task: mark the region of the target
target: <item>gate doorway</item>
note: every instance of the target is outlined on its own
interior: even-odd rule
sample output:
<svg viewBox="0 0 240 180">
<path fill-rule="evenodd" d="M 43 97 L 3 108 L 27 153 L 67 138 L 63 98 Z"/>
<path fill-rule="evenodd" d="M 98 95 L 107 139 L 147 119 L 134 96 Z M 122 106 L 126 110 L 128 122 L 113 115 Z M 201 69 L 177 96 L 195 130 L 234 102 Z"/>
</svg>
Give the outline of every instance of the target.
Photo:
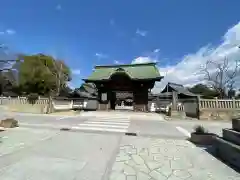
<svg viewBox="0 0 240 180">
<path fill-rule="evenodd" d="M 133 93 L 128 91 L 114 91 L 115 97 L 115 106 L 114 104 L 115 108 L 113 109 L 118 110 L 133 110 Z"/>
</svg>

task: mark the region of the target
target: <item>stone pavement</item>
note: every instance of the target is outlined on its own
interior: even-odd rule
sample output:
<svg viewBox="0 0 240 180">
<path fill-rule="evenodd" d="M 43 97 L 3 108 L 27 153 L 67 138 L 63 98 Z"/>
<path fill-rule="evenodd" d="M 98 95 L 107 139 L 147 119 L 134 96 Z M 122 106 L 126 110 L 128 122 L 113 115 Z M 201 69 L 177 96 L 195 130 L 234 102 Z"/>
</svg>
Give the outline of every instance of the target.
<svg viewBox="0 0 240 180">
<path fill-rule="evenodd" d="M 0 133 L 0 157 L 5 155 L 13 153 L 23 148 L 30 147 L 41 141 L 47 140 L 47 139 L 51 138 L 59 133 L 58 131 L 42 130 L 36 130 L 24 128 L 12 128 L 14 129 L 9 129 Z"/>
<path fill-rule="evenodd" d="M 197 147 L 191 143 L 185 140 L 173 140 L 132 137 L 123 137 L 118 155 L 110 173 L 109 180 L 221 180 L 240 180 L 240 175 L 236 172 L 213 157 L 204 150 Z"/>
<path fill-rule="evenodd" d="M 114 160 L 118 148 L 119 140 L 119 136 L 113 135 L 94 134 L 88 133 L 78 133 L 62 131 L 56 131 L 48 132 L 44 130 L 35 130 L 35 132 L 31 129 L 14 130 L 15 134 L 19 133 L 20 137 L 18 138 L 8 133 L 10 132 L 4 132 L 8 138 L 3 138 L 1 145 L 3 148 L 0 149 L 2 156 L 0 156 L 0 179 L 3 180 L 79 180 L 101 180 L 105 173 L 110 161 Z M 2 136 L 1 132 L 0 136 Z"/>
<path fill-rule="evenodd" d="M 171 180 L 240 180 L 240 175 L 236 172 L 213 157 L 202 149 L 185 140 L 151 138 L 124 136 L 120 135 L 108 134 L 64 132 L 44 130 L 20 129 L 22 128 L 1 133 L 2 141 L 0 145 L 0 180 L 36 180 L 41 179 L 48 180 L 62 180 L 60 179 L 78 180 Z"/>
<path fill-rule="evenodd" d="M 141 136 L 135 137 L 129 136 L 125 136 L 121 133 L 116 134 L 92 133 L 58 131 L 49 129 L 31 128 L 22 128 L 12 129 L 4 132 L 0 132 L 0 180 L 36 180 L 41 179 L 48 180 L 60 179 L 81 180 L 159 180 L 212 180 L 216 179 L 231 180 L 240 180 L 239 174 L 213 157 L 204 150 L 196 146 L 185 140 L 186 137 L 177 130 L 176 126 L 185 128 L 190 131 L 196 123 L 191 121 L 187 123 L 182 121 L 152 121 L 133 119 L 132 117 L 129 131 L 138 132 L 142 135 L 149 134 L 149 137 Z M 96 125 L 109 126 L 109 121 L 113 120 L 115 116 L 111 113 L 109 116 L 103 115 L 99 119 L 94 116 L 81 117 L 37 116 L 30 115 L 24 116 L 16 113 L 16 118 L 23 123 L 33 124 L 42 122 L 42 126 L 51 124 L 55 126 L 65 125 L 72 126 L 81 124 Z M 205 123 L 211 127 L 215 127 L 221 129 L 222 124 L 217 123 L 211 124 Z M 123 128 L 127 128 L 129 124 L 125 122 Z M 117 122 L 111 122 L 115 126 Z M 125 117 L 124 113 L 120 113 Z"/>
</svg>

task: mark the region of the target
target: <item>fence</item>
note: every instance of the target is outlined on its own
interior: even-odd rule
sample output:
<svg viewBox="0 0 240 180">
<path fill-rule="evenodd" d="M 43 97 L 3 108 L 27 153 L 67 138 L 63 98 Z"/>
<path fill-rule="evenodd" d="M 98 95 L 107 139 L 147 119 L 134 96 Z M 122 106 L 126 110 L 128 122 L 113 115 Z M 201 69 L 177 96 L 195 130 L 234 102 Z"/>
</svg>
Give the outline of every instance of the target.
<svg viewBox="0 0 240 180">
<path fill-rule="evenodd" d="M 84 104 L 86 107 L 85 99 L 80 98 L 78 99 L 55 99 L 51 100 L 51 103 L 49 102 L 49 98 L 40 97 L 35 101 L 30 101 L 26 98 L 28 97 L 0 97 L 0 105 L 3 106 L 7 107 L 14 110 L 15 111 L 25 111 L 41 113 L 47 113 L 61 110 L 65 110 L 78 109 L 84 108 Z M 52 106 L 48 106 L 51 104 Z"/>
<path fill-rule="evenodd" d="M 15 97 L 17 98 L 13 97 L 15 98 L 11 97 L 0 97 L 0 105 L 16 104 L 31 104 L 31 102 L 25 97 Z M 40 104 L 45 105 L 49 103 L 49 99 L 47 98 L 40 98 L 40 97 L 33 103 L 36 104 Z"/>
<path fill-rule="evenodd" d="M 184 104 L 180 103 L 177 105 L 177 111 L 183 111 L 181 112 L 185 111 L 185 109 Z"/>
<path fill-rule="evenodd" d="M 239 113 L 240 109 L 240 100 L 232 99 L 219 99 L 215 98 L 217 99 L 199 99 L 199 119 L 205 119 L 209 120 L 210 119 L 229 120 L 231 119 L 233 115 L 237 115 Z"/>
<path fill-rule="evenodd" d="M 17 107 L 23 109 L 40 109 L 41 113 L 46 113 L 49 104 L 52 104 L 53 110 L 63 110 L 78 109 L 85 108 L 86 105 L 88 109 L 97 109 L 97 104 L 96 100 L 89 101 L 83 98 L 69 99 L 52 99 L 52 103 L 49 103 L 49 99 L 44 97 L 40 97 L 33 103 L 29 102 L 29 100 L 25 97 L 0 97 L 0 105 L 5 106 Z M 194 117 L 199 116 L 199 111 L 202 114 L 208 114 L 208 116 L 213 116 L 208 112 L 225 112 L 240 111 L 240 100 L 232 99 L 200 99 L 202 98 L 196 99 L 192 98 L 190 99 L 179 99 L 179 103 L 177 107 L 178 111 L 184 111 L 187 116 L 192 116 Z M 171 99 L 159 99 L 155 101 L 151 101 L 151 103 L 156 103 L 157 107 L 165 107 L 171 104 Z"/>
<path fill-rule="evenodd" d="M 151 106 L 153 106 L 163 112 L 168 113 L 168 112 L 172 105 L 172 100 L 170 99 L 163 98 L 159 98 L 149 101 L 148 106 L 149 111 L 151 108 Z M 179 102 L 177 105 L 177 111 L 182 112 L 186 111 L 185 110 L 184 104 L 180 101 Z M 152 105 L 153 104 L 155 105 Z"/>
<path fill-rule="evenodd" d="M 240 109 L 240 100 L 232 99 L 219 99 L 215 98 L 217 99 L 200 99 L 199 102 L 199 107 L 200 111 L 202 109 L 227 109 L 225 110 L 230 109 Z"/>
<path fill-rule="evenodd" d="M 186 116 L 193 117 L 193 118 L 206 119 L 210 120 L 211 119 L 217 119 L 226 120 L 231 119 L 233 115 L 239 115 L 240 117 L 240 100 L 234 99 L 203 99 L 196 96 L 197 97 L 180 97 L 182 96 L 178 97 L 178 102 L 177 111 L 182 112 L 184 112 Z M 168 97 L 162 97 L 154 98 L 153 100 L 149 101 L 149 104 L 154 103 L 156 104 L 156 106 L 163 109 L 170 105 L 173 101 L 171 96 L 166 96 Z"/>
<path fill-rule="evenodd" d="M 240 110 L 240 100 L 232 99 L 216 99 L 218 98 L 212 99 L 206 99 L 198 98 L 200 99 L 194 98 L 189 98 L 185 99 L 179 99 L 179 102 L 183 105 L 186 116 L 202 119 L 223 119 L 227 120 L 228 119 L 236 112 Z"/>
</svg>

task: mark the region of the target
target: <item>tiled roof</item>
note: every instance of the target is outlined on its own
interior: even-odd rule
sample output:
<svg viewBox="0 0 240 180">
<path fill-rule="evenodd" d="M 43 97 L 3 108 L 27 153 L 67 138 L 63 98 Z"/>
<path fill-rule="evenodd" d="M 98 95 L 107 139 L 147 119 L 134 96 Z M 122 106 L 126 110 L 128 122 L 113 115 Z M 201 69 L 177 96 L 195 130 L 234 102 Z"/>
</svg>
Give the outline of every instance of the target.
<svg viewBox="0 0 240 180">
<path fill-rule="evenodd" d="M 90 98 L 94 98 L 97 96 L 94 96 L 87 92 L 77 90 L 79 91 L 75 92 L 81 97 Z"/>
<path fill-rule="evenodd" d="M 91 94 L 95 94 L 96 96 L 97 92 L 97 89 L 96 89 L 94 84 L 92 83 L 83 83 L 81 87 L 80 88 L 81 91 L 83 91 L 87 92 Z"/>
<path fill-rule="evenodd" d="M 156 66 L 156 63 L 146 63 L 142 64 L 133 64 L 123 65 L 103 66 L 96 66 L 93 73 L 84 81 L 93 81 L 106 80 L 110 79 L 113 74 L 123 72 L 127 74 L 131 79 L 136 80 L 150 79 L 161 80 L 162 78 L 160 75 L 159 71 Z"/>
<path fill-rule="evenodd" d="M 161 93 L 169 92 L 168 91 L 168 90 L 170 91 L 171 89 L 175 91 L 179 94 L 181 94 L 189 96 L 197 96 L 196 94 L 192 93 L 186 88 L 182 85 L 180 84 L 172 83 L 168 83 L 164 89 Z"/>
</svg>

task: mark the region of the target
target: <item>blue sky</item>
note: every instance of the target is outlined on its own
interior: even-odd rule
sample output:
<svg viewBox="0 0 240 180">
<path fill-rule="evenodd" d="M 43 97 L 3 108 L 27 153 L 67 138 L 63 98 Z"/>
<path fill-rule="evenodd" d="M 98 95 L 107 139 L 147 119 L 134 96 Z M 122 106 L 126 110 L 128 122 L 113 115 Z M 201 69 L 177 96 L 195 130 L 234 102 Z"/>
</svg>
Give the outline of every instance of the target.
<svg viewBox="0 0 240 180">
<path fill-rule="evenodd" d="M 66 61 L 73 71 L 74 75 L 71 85 L 76 87 L 80 86 L 82 78 L 86 78 L 91 72 L 94 65 L 105 64 L 130 63 L 136 63 L 153 61 L 158 62 L 159 69 L 166 78 L 162 83 L 155 85 L 158 90 L 168 81 L 180 82 L 184 84 L 194 84 L 198 80 L 194 74 L 199 66 L 199 62 L 204 62 L 205 59 L 211 55 L 212 51 L 223 53 L 230 51 L 240 42 L 239 13 L 240 1 L 235 0 L 231 1 L 221 0 L 203 0 L 199 1 L 187 0 L 153 0 L 149 1 L 143 0 L 73 0 L 43 0 L 39 1 L 35 0 L 2 0 L 0 6 L 0 42 L 7 44 L 12 49 L 17 52 L 32 53 L 45 53 L 53 55 Z"/>
</svg>

